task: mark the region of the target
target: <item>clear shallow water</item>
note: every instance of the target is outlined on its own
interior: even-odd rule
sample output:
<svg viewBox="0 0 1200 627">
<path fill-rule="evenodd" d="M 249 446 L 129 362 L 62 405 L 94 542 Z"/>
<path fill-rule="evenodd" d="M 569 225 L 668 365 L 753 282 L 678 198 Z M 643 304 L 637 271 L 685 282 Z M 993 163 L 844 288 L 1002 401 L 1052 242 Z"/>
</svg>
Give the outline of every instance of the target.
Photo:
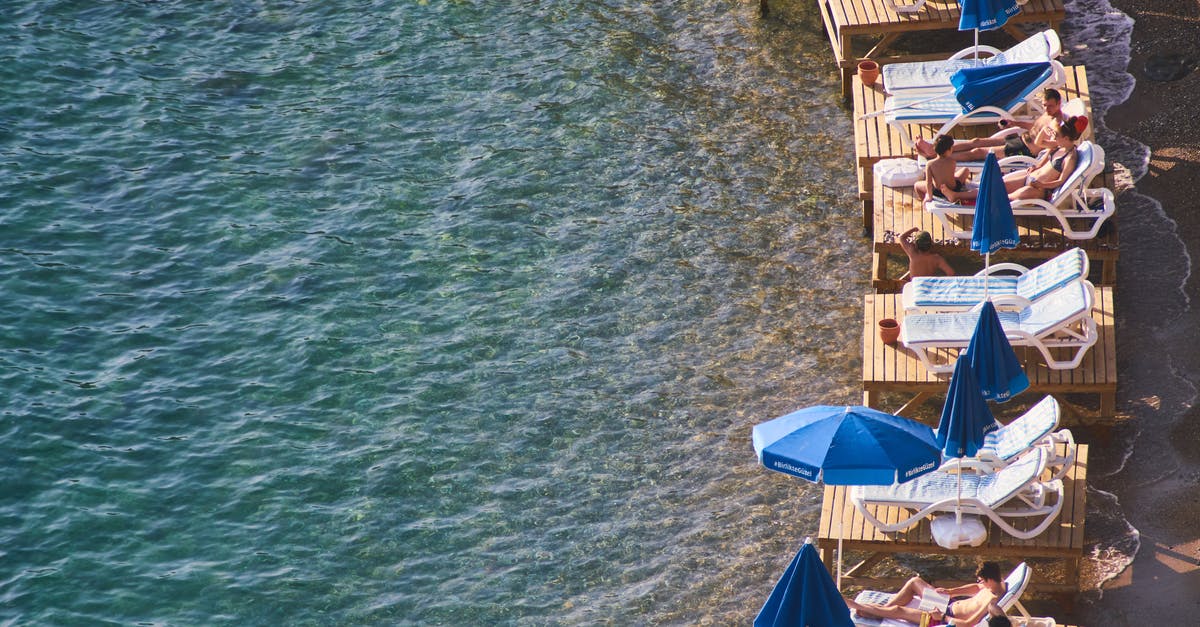
<svg viewBox="0 0 1200 627">
<path fill-rule="evenodd" d="M 311 4 L 34 2 L 0 26 L 2 198 L 0 375 L 6 397 L 0 504 L 0 624 L 523 624 L 748 622 L 802 539 L 815 531 L 820 491 L 757 467 L 749 442 L 750 425 L 808 404 L 858 402 L 861 295 L 869 289 L 867 241 L 861 239 L 849 116 L 839 103 L 827 42 L 813 3 L 773 1 L 773 20 L 758 20 L 755 2 L 466 3 Z"/>
<path fill-rule="evenodd" d="M 818 19 L 800 9 L 766 24 L 744 3 L 416 3 L 359 5 L 36 2 L 1 25 L 0 70 L 9 94 L 0 104 L 0 149 L 4 166 L 3 269 L 4 488 L 0 488 L 0 622 L 16 624 L 347 624 L 739 620 L 753 614 L 778 563 L 814 527 L 816 490 L 759 471 L 749 447 L 749 425 L 800 405 L 854 400 L 860 302 L 868 261 L 857 227 L 848 117 L 840 106 Z"/>
</svg>

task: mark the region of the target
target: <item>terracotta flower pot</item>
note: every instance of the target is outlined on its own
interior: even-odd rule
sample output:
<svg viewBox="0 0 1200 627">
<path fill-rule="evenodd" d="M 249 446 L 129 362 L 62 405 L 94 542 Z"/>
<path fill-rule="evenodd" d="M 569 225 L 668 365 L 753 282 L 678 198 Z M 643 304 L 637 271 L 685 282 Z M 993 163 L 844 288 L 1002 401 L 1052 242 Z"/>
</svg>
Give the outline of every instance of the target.
<svg viewBox="0 0 1200 627">
<path fill-rule="evenodd" d="M 897 342 L 900 332 L 900 326 L 897 320 L 890 318 L 886 318 L 878 321 L 880 337 L 885 344 L 892 345 Z"/>
<path fill-rule="evenodd" d="M 872 86 L 876 82 L 880 75 L 880 66 L 875 62 L 871 60 L 864 60 L 858 63 L 858 74 L 862 83 L 866 86 Z"/>
</svg>

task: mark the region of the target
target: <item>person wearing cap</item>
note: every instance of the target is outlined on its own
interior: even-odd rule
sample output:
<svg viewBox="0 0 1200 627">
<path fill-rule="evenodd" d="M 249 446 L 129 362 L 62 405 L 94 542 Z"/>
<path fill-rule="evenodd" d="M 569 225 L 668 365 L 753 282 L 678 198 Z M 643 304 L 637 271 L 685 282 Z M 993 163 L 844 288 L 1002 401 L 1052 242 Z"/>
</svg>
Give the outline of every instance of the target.
<svg viewBox="0 0 1200 627">
<path fill-rule="evenodd" d="M 918 227 L 912 227 L 900 236 L 900 243 L 909 260 L 909 270 L 900 280 L 906 280 L 919 276 L 935 276 L 939 271 L 948 276 L 954 276 L 953 268 L 947 263 L 943 256 L 931 250 L 933 243 L 931 234 L 926 231 L 919 231 Z"/>
</svg>

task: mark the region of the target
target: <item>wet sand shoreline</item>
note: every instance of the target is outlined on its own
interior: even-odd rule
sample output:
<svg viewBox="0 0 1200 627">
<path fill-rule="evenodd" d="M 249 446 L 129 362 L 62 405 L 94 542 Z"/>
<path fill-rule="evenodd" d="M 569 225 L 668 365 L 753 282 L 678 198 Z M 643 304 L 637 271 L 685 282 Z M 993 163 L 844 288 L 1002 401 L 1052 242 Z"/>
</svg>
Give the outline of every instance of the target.
<svg viewBox="0 0 1200 627">
<path fill-rule="evenodd" d="M 1200 313 L 1188 297 L 1200 292 L 1200 276 L 1190 266 L 1200 260 L 1200 218 L 1195 210 L 1200 192 L 1193 184 L 1200 172 L 1200 115 L 1194 100 L 1200 92 L 1200 72 L 1192 71 L 1176 81 L 1152 81 L 1145 65 L 1156 56 L 1173 53 L 1198 54 L 1195 39 L 1200 4 L 1192 0 L 1153 1 L 1112 0 L 1113 6 L 1135 20 L 1128 71 L 1137 81 L 1129 100 L 1108 110 L 1104 123 L 1111 130 L 1149 146 L 1151 154 L 1146 173 L 1136 183 L 1136 190 L 1123 192 L 1118 199 L 1118 222 L 1122 237 L 1117 296 L 1120 384 L 1117 409 L 1129 419 L 1109 432 L 1091 434 L 1100 440 L 1093 450 L 1093 488 L 1116 498 L 1128 523 L 1136 530 L 1140 545 L 1131 565 L 1096 592 L 1085 593 L 1069 616 L 1057 616 L 1060 622 L 1102 627 L 1108 625 L 1189 625 L 1200 621 L 1200 535 L 1195 528 L 1200 516 L 1200 418 L 1193 409 L 1200 363 L 1194 337 L 1200 326 Z M 1161 202 L 1161 210 L 1140 194 Z M 1108 498 L 1099 492 L 1088 497 Z"/>
</svg>

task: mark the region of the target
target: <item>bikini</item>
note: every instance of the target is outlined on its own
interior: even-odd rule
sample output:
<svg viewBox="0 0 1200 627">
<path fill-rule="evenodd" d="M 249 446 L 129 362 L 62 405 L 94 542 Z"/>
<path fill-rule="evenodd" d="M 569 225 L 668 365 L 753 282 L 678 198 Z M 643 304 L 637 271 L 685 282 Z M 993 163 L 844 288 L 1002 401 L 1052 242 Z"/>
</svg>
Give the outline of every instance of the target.
<svg viewBox="0 0 1200 627">
<path fill-rule="evenodd" d="M 1057 158 L 1051 160 L 1051 165 L 1054 170 L 1060 173 L 1063 171 L 1064 163 L 1066 157 L 1073 153 L 1076 149 L 1073 147 L 1070 151 Z M 1053 194 L 1058 188 L 1046 188 L 1043 195 L 1045 200 L 1049 200 Z M 1027 176 L 1026 185 L 1031 186 L 1036 179 L 1032 174 Z"/>
</svg>

